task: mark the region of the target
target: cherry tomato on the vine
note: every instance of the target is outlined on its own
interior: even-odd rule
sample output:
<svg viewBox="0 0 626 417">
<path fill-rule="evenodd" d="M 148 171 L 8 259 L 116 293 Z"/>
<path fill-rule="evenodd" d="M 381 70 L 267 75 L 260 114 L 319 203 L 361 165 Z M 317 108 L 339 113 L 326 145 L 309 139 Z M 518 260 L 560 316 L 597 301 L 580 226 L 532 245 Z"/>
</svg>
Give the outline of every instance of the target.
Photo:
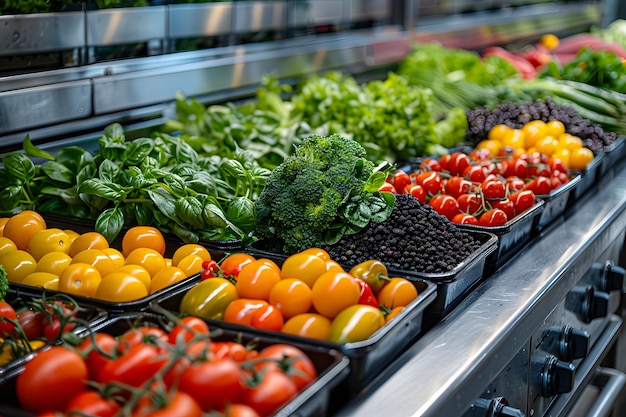
<svg viewBox="0 0 626 417">
<path fill-rule="evenodd" d="M 530 208 L 535 205 L 536 200 L 533 191 L 529 190 L 522 190 L 510 194 L 509 199 L 513 202 L 516 214 L 518 215 L 524 212 Z"/>
<path fill-rule="evenodd" d="M 444 194 L 439 194 L 434 196 L 430 199 L 428 203 L 435 211 L 441 215 L 446 217 L 450 220 L 457 214 L 460 212 L 459 202 L 453 196 Z"/>
<path fill-rule="evenodd" d="M 476 217 L 470 214 L 464 213 L 459 213 L 452 218 L 452 222 L 458 224 L 465 224 L 478 225 L 478 221 Z"/>
<path fill-rule="evenodd" d="M 489 227 L 501 226 L 505 224 L 508 220 L 506 213 L 500 209 L 492 209 L 487 211 L 480 216 L 478 220 L 480 226 Z"/>
</svg>

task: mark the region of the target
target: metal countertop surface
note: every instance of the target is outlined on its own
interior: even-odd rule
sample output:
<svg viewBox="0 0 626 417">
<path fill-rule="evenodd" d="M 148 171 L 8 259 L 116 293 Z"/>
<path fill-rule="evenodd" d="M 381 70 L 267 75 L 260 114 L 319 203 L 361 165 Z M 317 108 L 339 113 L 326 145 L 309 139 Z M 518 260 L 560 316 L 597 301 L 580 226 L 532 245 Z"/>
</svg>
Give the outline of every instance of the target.
<svg viewBox="0 0 626 417">
<path fill-rule="evenodd" d="M 448 316 L 429 330 L 361 393 L 338 412 L 335 416 L 451 416 L 463 414 L 491 380 L 497 376 L 547 316 L 593 262 L 626 228 L 626 169 L 623 165 L 597 183 L 576 203 L 498 271 L 488 277 Z"/>
</svg>

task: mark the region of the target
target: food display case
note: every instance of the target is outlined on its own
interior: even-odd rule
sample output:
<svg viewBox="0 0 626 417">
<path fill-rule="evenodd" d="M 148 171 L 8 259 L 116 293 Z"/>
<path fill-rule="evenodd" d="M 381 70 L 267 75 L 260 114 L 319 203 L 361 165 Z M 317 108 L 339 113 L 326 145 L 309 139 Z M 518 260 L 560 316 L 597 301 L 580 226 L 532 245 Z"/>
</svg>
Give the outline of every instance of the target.
<svg viewBox="0 0 626 417">
<path fill-rule="evenodd" d="M 119 123 L 129 132 L 158 127 L 174 114 L 177 92 L 207 105 L 251 99 L 266 73 L 294 86 L 303 76 L 334 70 L 350 73 L 360 81 L 381 78 L 410 52 L 412 43 L 436 41 L 446 46 L 476 50 L 495 45 L 526 45 L 548 32 L 563 36 L 582 32 L 612 20 L 617 6 L 609 0 L 549 1 L 545 0 L 487 1 L 441 0 L 270 0 L 266 1 L 158 2 L 138 7 L 98 7 L 100 3 L 79 2 L 43 12 L 9 11 L 0 15 L 0 153 L 21 149 L 25 136 L 43 150 L 56 150 L 72 145 L 89 147 L 110 123 Z M 621 156 L 599 169 L 583 195 L 561 205 L 561 210 L 538 228 L 531 222 L 513 246 L 515 251 L 493 265 L 446 314 L 423 328 L 407 348 L 350 400 L 334 392 L 325 412 L 339 416 L 569 416 L 576 408 L 578 398 L 595 386 L 599 392 L 591 402 L 592 415 L 609 415 L 612 409 L 623 411 L 619 398 L 626 383 L 622 334 L 626 219 L 626 166 Z"/>
</svg>

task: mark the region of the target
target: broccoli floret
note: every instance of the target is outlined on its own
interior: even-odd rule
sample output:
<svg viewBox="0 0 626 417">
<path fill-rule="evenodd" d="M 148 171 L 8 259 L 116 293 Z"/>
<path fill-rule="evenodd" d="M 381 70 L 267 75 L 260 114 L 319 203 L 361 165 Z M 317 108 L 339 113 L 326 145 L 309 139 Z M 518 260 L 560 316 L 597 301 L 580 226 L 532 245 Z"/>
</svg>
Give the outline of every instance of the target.
<svg viewBox="0 0 626 417">
<path fill-rule="evenodd" d="M 8 292 L 9 288 L 9 283 L 7 274 L 2 265 L 0 265 L 0 300 L 3 300 Z"/>
<path fill-rule="evenodd" d="M 346 209 L 352 197 L 372 194 L 384 180 L 387 172 L 377 172 L 374 163 L 368 159 L 365 149 L 354 140 L 335 134 L 328 136 L 313 135 L 302 140 L 291 155 L 272 171 L 262 192 L 256 202 L 257 216 L 256 236 L 275 242 L 280 241 L 280 249 L 286 253 L 293 253 L 311 247 L 318 247 L 337 240 L 342 234 L 358 231 L 360 227 L 355 227 Z M 390 213 L 393 205 L 389 207 L 366 207 L 362 212 L 371 212 L 371 217 L 380 218 L 380 213 Z M 363 204 L 369 204 L 370 199 L 362 198 Z"/>
</svg>

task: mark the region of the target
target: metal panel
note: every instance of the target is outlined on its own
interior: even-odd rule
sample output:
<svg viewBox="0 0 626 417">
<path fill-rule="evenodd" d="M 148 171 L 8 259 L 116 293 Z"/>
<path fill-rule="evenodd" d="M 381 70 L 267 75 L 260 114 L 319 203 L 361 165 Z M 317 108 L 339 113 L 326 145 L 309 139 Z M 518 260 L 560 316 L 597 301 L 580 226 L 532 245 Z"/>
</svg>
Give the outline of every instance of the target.
<svg viewBox="0 0 626 417">
<path fill-rule="evenodd" d="M 278 30 L 286 28 L 287 20 L 287 3 L 279 1 L 269 2 L 256 1 L 235 3 L 233 30 L 236 33 L 247 33 L 265 30 Z"/>
<path fill-rule="evenodd" d="M 263 75 L 270 73 L 279 78 L 294 77 L 341 66 L 356 68 L 365 61 L 365 46 L 342 46 L 332 49 L 327 46 L 328 49 L 310 48 L 288 49 L 269 51 L 255 55 L 244 55 L 240 57 L 219 58 L 208 62 L 194 63 L 178 66 L 174 72 L 169 68 L 103 77 L 94 80 L 94 111 L 96 115 L 147 105 L 171 101 L 175 96 L 176 92 L 181 91 L 188 96 L 199 96 L 230 89 L 240 88 L 260 82 Z"/>
<path fill-rule="evenodd" d="M 343 12 L 345 0 L 311 0 L 309 1 L 295 1 L 293 4 L 293 9 L 289 16 L 288 27 L 314 27 L 320 25 L 336 25 L 341 23 L 344 17 Z"/>
<path fill-rule="evenodd" d="M 345 12 L 347 20 L 352 21 L 359 21 L 371 19 L 374 20 L 389 19 L 392 8 L 392 0 L 349 0 L 346 4 L 347 8 Z"/>
<path fill-rule="evenodd" d="M 174 39 L 227 34 L 231 31 L 232 25 L 233 5 L 230 3 L 215 3 L 213 4 L 193 4 L 187 5 L 179 4 L 171 5 L 169 11 L 169 37 Z"/>
<path fill-rule="evenodd" d="M 166 35 L 166 6 L 154 6 L 152 7 L 145 7 L 87 11 L 87 46 L 107 46 L 148 41 L 154 39 L 164 39 Z"/>
<path fill-rule="evenodd" d="M 65 50 L 84 47 L 85 22 L 83 12 L 68 12 L 66 13 L 55 13 L 20 15 L 12 15 L 0 16 L 0 56 L 7 56 L 30 53 Z"/>
<path fill-rule="evenodd" d="M 90 80 L 79 81 L 25 89 L 0 93 L 0 132 L 8 132 L 17 130 L 34 128 L 39 126 L 87 117 L 91 114 L 91 91 Z"/>
</svg>

